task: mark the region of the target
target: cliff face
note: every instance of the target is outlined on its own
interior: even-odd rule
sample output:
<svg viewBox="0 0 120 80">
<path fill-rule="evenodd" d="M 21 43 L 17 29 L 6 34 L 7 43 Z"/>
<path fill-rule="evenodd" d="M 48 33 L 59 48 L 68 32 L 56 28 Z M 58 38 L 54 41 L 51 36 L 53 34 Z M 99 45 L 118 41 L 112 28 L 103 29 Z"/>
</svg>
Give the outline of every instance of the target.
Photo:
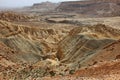
<svg viewBox="0 0 120 80">
<path fill-rule="evenodd" d="M 37 3 L 35 4 L 31 7 L 29 8 L 35 10 L 37 9 L 39 11 L 50 11 L 55 9 L 59 4 L 57 3 L 45 2 L 41 2 L 43 3 Z"/>
<path fill-rule="evenodd" d="M 120 12 L 120 7 L 119 3 L 120 5 L 120 0 L 89 0 L 85 1 L 76 1 L 66 2 L 62 2 L 61 4 L 57 9 L 58 11 L 69 12 L 76 12 L 82 14 L 84 14 L 92 16 L 119 16 L 120 15 L 119 10 Z"/>
</svg>

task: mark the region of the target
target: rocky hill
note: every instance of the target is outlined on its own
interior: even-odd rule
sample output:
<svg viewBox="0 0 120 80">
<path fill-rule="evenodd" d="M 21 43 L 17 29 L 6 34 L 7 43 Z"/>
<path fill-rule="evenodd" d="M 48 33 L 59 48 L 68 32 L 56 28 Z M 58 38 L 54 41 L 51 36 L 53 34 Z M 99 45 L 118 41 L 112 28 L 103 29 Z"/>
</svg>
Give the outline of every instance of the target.
<svg viewBox="0 0 120 80">
<path fill-rule="evenodd" d="M 72 39 L 68 38 L 70 39 L 66 42 L 61 45 L 65 45 L 66 46 L 68 47 L 65 47 L 62 46 L 63 49 L 62 50 L 66 51 L 66 53 L 64 57 L 67 60 L 63 63 L 67 62 L 69 66 L 70 65 L 73 65 L 71 64 L 75 62 L 76 64 L 80 63 L 78 64 L 81 64 L 78 66 L 83 68 L 78 69 L 75 73 L 71 73 L 71 75 L 64 76 L 60 77 L 62 76 L 51 77 L 53 78 L 49 77 L 44 77 L 43 80 L 53 80 L 51 79 L 58 80 L 64 79 L 67 80 L 79 80 L 77 79 L 84 80 L 105 80 L 110 79 L 114 80 L 114 79 L 118 80 L 120 79 L 119 74 L 120 76 L 120 70 L 119 66 L 120 68 L 119 62 L 120 64 L 120 55 L 119 51 L 120 47 L 119 48 L 120 44 L 120 40 L 115 41 L 111 42 L 107 41 L 109 40 L 106 41 L 108 45 L 102 46 L 100 49 L 101 44 L 105 43 L 103 42 L 102 41 L 99 45 L 98 43 L 96 44 L 97 41 L 90 42 L 90 44 L 88 40 L 89 45 L 83 44 L 82 49 L 77 49 L 76 48 L 78 48 L 78 46 L 82 46 L 81 45 L 82 42 L 79 43 L 75 41 L 71 41 L 74 42 L 78 43 L 79 45 L 74 44 L 74 45 L 70 44 L 72 43 L 69 40 L 73 39 L 71 38 Z M 98 44 L 99 46 L 97 50 L 93 49 L 92 48 L 92 52 L 90 51 L 92 47 Z M 75 48 L 70 48 L 69 46 L 71 46 L 71 45 L 74 47 L 76 46 L 77 47 Z M 76 60 L 80 60 L 77 63 L 76 62 Z M 69 56 L 71 55 L 71 57 L 68 58 L 68 56 Z M 72 51 L 73 49 L 73 53 L 72 55 Z M 78 65 L 76 65 L 74 64 L 75 66 L 74 67 Z M 90 45 L 91 42 L 92 45 Z M 75 52 L 75 49 L 77 50 Z M 88 56 L 85 55 L 87 54 Z M 81 67 L 84 66 L 86 67 Z M 79 41 L 78 39 L 77 41 Z M 87 52 L 88 50 L 88 54 Z M 76 54 L 76 58 L 75 56 Z M 70 52 L 71 50 L 71 53 Z M 77 58 L 78 57 L 80 58 Z"/>
<path fill-rule="evenodd" d="M 63 63 L 71 64 L 72 67 L 76 67 L 77 66 L 81 67 L 85 66 L 84 67 L 94 64 L 96 61 L 91 59 L 97 59 L 95 60 L 99 59 L 94 56 L 99 54 L 97 53 L 105 46 L 110 44 L 120 38 L 119 36 L 120 34 L 119 35 L 120 30 L 115 29 L 107 26 L 106 25 L 98 24 L 98 25 L 82 27 L 74 28 L 74 29 L 70 31 L 69 35 L 67 36 L 62 40 L 60 42 L 58 45 L 58 50 L 57 54 L 56 54 L 59 60 Z M 104 56 L 105 61 L 107 57 L 108 56 L 109 56 L 109 59 L 107 60 L 110 60 L 110 56 L 107 54 L 105 58 Z M 91 64 L 89 64 L 90 62 L 88 61 L 91 61 Z M 114 57 L 115 58 L 111 58 L 112 59 L 116 58 Z M 100 55 L 102 56 L 101 53 Z"/>
<path fill-rule="evenodd" d="M 57 3 L 47 2 L 49 1 L 45 2 L 33 4 L 33 6 L 27 8 L 27 10 L 36 11 L 44 12 L 45 11 L 51 11 L 55 10 L 56 7 L 58 7 L 59 3 Z"/>
<path fill-rule="evenodd" d="M 85 14 L 91 16 L 119 16 L 120 15 L 119 11 L 120 13 L 120 0 L 87 0 L 85 1 L 74 1 L 66 2 L 62 2 L 58 8 L 57 9 L 58 11 L 69 12 L 76 12 L 81 14 Z"/>
<path fill-rule="evenodd" d="M 10 11 L 1 11 L 0 14 L 0 20 L 9 21 L 26 21 L 30 19 L 31 17 L 30 16 L 19 13 L 17 13 Z"/>
<path fill-rule="evenodd" d="M 52 53 L 52 50 L 56 50 L 55 47 L 56 43 L 60 40 L 60 35 L 58 35 L 57 31 L 56 31 L 52 29 L 47 29 L 33 28 L 25 26 L 18 25 L 14 24 L 4 21 L 1 21 L 0 19 L 0 42 L 4 43 L 6 46 L 16 51 L 21 52 L 17 54 L 15 55 L 17 55 L 17 59 L 20 58 L 20 60 L 27 62 L 26 61 L 32 62 L 31 61 L 33 62 L 37 60 L 39 60 L 42 58 L 40 57 L 48 54 L 48 53 Z"/>
<path fill-rule="evenodd" d="M 61 36 L 62 33 L 58 33 L 61 32 L 53 29 L 42 29 L 38 27 L 32 27 L 28 26 L 20 25 L 5 21 L 0 20 L 0 65 L 1 69 L 0 70 L 1 74 L 0 75 L 0 79 L 3 80 L 10 78 L 14 79 L 15 74 L 19 76 L 18 77 L 17 79 L 24 79 L 20 77 L 21 75 L 25 77 L 25 75 L 23 71 L 27 69 L 29 74 L 30 68 L 29 67 L 36 63 L 40 62 L 40 66 L 44 66 L 41 64 L 45 64 L 45 67 L 49 62 L 51 65 L 52 60 L 56 60 L 56 56 L 55 55 L 57 46 L 57 42 L 58 42 L 62 39 Z M 40 75 L 44 75 L 43 71 L 42 74 Z M 4 73 L 8 75 L 6 75 L 2 74 Z M 35 67 L 35 69 L 33 71 L 37 69 Z M 44 70 L 46 69 L 42 69 L 40 70 Z M 44 62 L 41 62 L 42 60 Z M 33 74 L 35 73 L 34 71 Z M 9 74 L 8 72 L 9 70 Z M 22 71 L 22 75 L 21 73 Z"/>
</svg>

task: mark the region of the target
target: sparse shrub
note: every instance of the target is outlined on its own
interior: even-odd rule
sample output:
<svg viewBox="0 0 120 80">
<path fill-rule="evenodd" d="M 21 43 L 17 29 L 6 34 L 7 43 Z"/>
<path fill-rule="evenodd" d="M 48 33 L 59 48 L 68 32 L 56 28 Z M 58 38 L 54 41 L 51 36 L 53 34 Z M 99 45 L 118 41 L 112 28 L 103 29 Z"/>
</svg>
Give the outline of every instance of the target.
<svg viewBox="0 0 120 80">
<path fill-rule="evenodd" d="M 75 70 L 71 70 L 70 69 L 69 74 L 71 74 L 71 75 L 75 73 Z"/>
</svg>

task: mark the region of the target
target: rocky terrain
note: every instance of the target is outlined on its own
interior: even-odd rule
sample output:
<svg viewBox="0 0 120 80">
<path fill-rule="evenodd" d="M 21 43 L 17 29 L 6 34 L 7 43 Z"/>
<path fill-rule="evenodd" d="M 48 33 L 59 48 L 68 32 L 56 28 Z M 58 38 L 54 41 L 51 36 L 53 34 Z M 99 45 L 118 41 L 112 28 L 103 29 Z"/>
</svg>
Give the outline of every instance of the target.
<svg viewBox="0 0 120 80">
<path fill-rule="evenodd" d="M 59 6 L 55 4 L 48 2 L 38 4 L 34 4 L 32 7 L 28 7 L 26 12 L 26 8 L 21 10 L 5 11 L 0 11 L 0 80 L 63 80 L 119 80 L 120 70 L 120 31 L 119 2 L 119 0 L 91 0 L 89 1 L 80 1 L 64 2 Z M 101 15 L 101 14 L 95 11 L 101 10 L 105 13 Z M 56 8 L 56 6 L 58 11 L 52 10 Z M 111 8 L 115 10 L 111 13 Z M 100 18 L 93 18 L 93 16 L 96 16 Z M 43 10 L 43 12 L 39 12 L 39 10 Z M 49 10 L 49 6 L 52 6 Z M 59 12 L 59 10 L 62 11 L 63 12 Z M 109 16 L 110 17 L 106 17 L 106 15 Z"/>
<path fill-rule="evenodd" d="M 94 64 L 95 60 L 93 60 L 89 59 L 91 60 L 88 59 L 94 56 L 99 54 L 98 53 L 98 51 L 101 49 L 106 45 L 107 45 L 117 40 L 118 38 L 119 40 L 119 30 L 109 27 L 108 27 L 104 25 L 98 24 L 99 25 L 90 26 L 86 27 L 88 26 L 81 28 L 82 27 L 78 27 L 70 31 L 69 35 L 65 37 L 62 41 L 59 42 L 58 47 L 58 54 L 57 52 L 58 59 L 59 59 L 64 63 L 68 63 L 76 67 L 77 66 L 81 67 L 82 66 L 86 66 L 86 65 L 88 66 Z M 85 63 L 90 61 L 90 60 L 94 62 L 90 64 L 87 64 Z M 96 52 L 97 54 L 95 54 Z M 91 58 L 93 59 L 95 58 Z M 104 58 L 105 60 L 105 57 Z M 78 65 L 79 64 L 81 65 Z"/>
<path fill-rule="evenodd" d="M 10 21 L 27 21 L 31 18 L 33 17 L 31 16 L 24 15 L 20 13 L 16 13 L 11 11 L 1 11 L 0 14 L 0 18 L 1 20 Z"/>
<path fill-rule="evenodd" d="M 6 17 L 6 16 L 1 18 L 0 23 L 0 54 L 1 58 L 0 60 L 1 70 L 0 79 L 5 80 L 10 78 L 11 79 L 17 78 L 18 79 L 26 79 L 26 78 L 29 72 L 32 77 L 32 75 L 35 76 L 37 75 L 33 75 L 37 73 L 38 77 L 48 75 L 50 75 L 50 73 L 46 72 L 47 71 L 45 70 L 51 66 L 57 65 L 59 64 L 59 60 L 58 62 L 56 57 L 57 47 L 57 43 L 66 35 L 67 35 L 69 29 L 72 29 L 70 28 L 66 28 L 70 26 L 68 25 L 63 25 L 64 29 L 58 29 L 60 25 L 58 24 L 59 25 L 57 29 L 54 26 L 56 25 L 49 25 L 49 24 L 45 27 L 42 26 L 46 24 L 41 25 L 41 27 L 34 27 L 31 25 L 22 25 L 23 24 L 22 21 L 16 20 L 14 19 L 19 18 L 20 14 L 16 14 L 19 16 L 14 16 L 10 16 L 12 14 L 10 14 L 6 12 L 5 14 L 9 14 L 9 16 Z M 43 70 L 39 76 L 38 74 L 40 73 L 35 72 L 40 69 L 41 70 Z M 24 71 L 27 70 L 27 75 L 24 74 Z M 29 20 L 25 23 L 30 22 L 30 17 Z M 5 19 L 9 19 L 9 22 Z M 33 70 L 33 72 L 31 74 L 31 70 Z M 15 17 L 17 18 L 12 18 L 10 17 Z M 16 24 L 15 24 L 16 22 L 20 22 Z M 48 25 L 49 27 L 49 28 L 47 27 Z M 21 21 L 21 25 L 20 24 Z M 52 69 L 51 67 L 50 69 Z M 47 66 L 48 64 L 48 67 Z M 32 69 L 31 68 L 32 66 Z"/>
</svg>

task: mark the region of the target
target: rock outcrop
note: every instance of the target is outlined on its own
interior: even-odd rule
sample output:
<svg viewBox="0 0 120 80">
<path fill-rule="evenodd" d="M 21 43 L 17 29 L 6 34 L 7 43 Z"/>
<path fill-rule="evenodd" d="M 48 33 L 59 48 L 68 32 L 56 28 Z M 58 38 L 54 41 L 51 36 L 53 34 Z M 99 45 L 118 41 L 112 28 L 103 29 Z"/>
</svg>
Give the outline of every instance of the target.
<svg viewBox="0 0 120 80">
<path fill-rule="evenodd" d="M 26 21 L 30 19 L 31 17 L 32 19 L 32 17 L 22 14 L 13 12 L 11 11 L 4 11 L 0 12 L 0 20 L 9 21 Z"/>
<path fill-rule="evenodd" d="M 41 29 L 37 27 L 36 28 L 32 27 L 13 24 L 5 21 L 1 21 L 0 19 L 0 42 L 4 43 L 6 46 L 14 50 L 19 52 L 20 53 L 16 54 L 20 59 L 26 62 L 27 61 L 34 62 L 38 60 L 41 60 L 44 56 L 48 55 L 52 55 L 51 54 L 56 52 L 56 50 L 57 42 L 61 39 L 61 35 L 59 35 L 57 31 L 53 29 Z"/>
<path fill-rule="evenodd" d="M 72 66 L 77 66 L 81 67 L 85 66 L 89 66 L 90 65 L 86 63 L 86 64 L 83 62 L 89 62 L 89 60 L 90 58 L 95 56 L 103 47 L 117 40 L 118 39 L 120 34 L 119 35 L 120 30 L 115 29 L 107 26 L 106 25 L 98 24 L 99 25 L 90 26 L 74 28 L 74 29 L 70 31 L 69 35 L 67 36 L 62 40 L 60 42 L 58 45 L 58 50 L 57 54 L 56 54 L 58 58 L 61 62 L 71 64 L 75 64 Z M 92 65 L 95 62 L 94 59 Z"/>
<path fill-rule="evenodd" d="M 113 60 L 120 59 L 120 55 L 119 51 L 120 47 L 119 48 L 120 44 L 120 40 L 117 41 L 105 46 L 106 47 L 102 47 L 104 48 L 102 49 L 96 54 L 92 57 L 90 58 L 86 61 L 83 63 L 86 64 L 92 65 L 96 62 L 97 63 L 106 61 Z"/>
</svg>

